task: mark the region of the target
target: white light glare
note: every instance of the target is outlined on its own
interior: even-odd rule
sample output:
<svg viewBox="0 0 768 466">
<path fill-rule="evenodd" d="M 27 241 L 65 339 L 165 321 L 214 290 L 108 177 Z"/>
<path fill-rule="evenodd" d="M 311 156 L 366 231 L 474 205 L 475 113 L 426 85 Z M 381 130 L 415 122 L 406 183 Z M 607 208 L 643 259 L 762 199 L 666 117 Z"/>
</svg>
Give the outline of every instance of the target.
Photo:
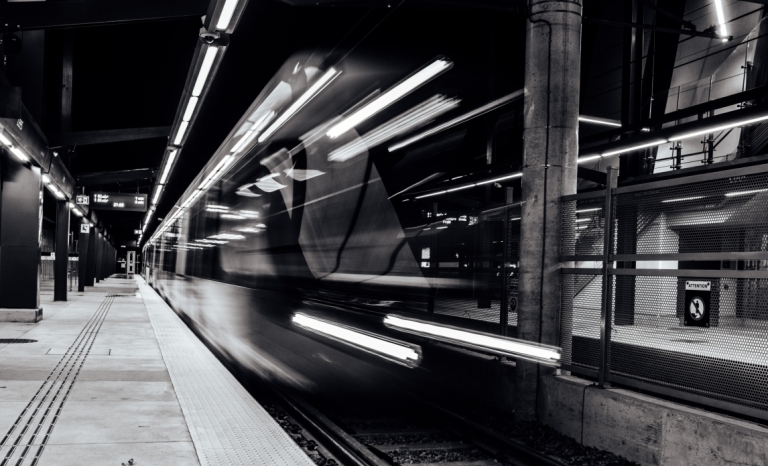
<svg viewBox="0 0 768 466">
<path fill-rule="evenodd" d="M 11 147 L 10 150 L 19 160 L 23 162 L 27 162 L 29 159 L 24 150 L 19 147 Z"/>
<path fill-rule="evenodd" d="M 450 327 L 403 318 L 393 315 L 387 315 L 384 322 L 387 325 L 396 329 L 439 338 L 455 344 L 467 344 L 472 346 L 525 358 L 532 358 L 538 361 L 553 364 L 560 363 L 560 352 L 559 348 L 541 346 L 527 342 L 457 329 Z"/>
<path fill-rule="evenodd" d="M 402 343 L 366 332 L 359 331 L 350 327 L 340 325 L 299 313 L 296 313 L 292 320 L 296 324 L 306 329 L 340 341 L 390 357 L 395 358 L 403 362 L 416 361 L 419 359 L 419 353 L 409 346 Z"/>
<path fill-rule="evenodd" d="M 639 145 L 608 152 L 601 154 L 603 156 L 609 156 L 629 152 L 640 149 L 656 146 L 669 142 L 665 139 L 658 139 L 650 142 L 641 144 Z"/>
<path fill-rule="evenodd" d="M 43 173 L 42 178 L 43 183 L 48 184 L 51 182 L 51 179 L 49 175 Z"/>
<path fill-rule="evenodd" d="M 198 97 L 192 96 L 189 100 L 185 111 L 183 117 L 183 121 L 190 121 L 191 119 L 199 99 Z"/>
<path fill-rule="evenodd" d="M 689 197 L 680 198 L 664 200 L 663 199 L 662 203 L 672 203 L 689 201 L 702 199 L 705 197 L 703 196 L 693 196 Z"/>
<path fill-rule="evenodd" d="M 206 178 L 201 184 L 199 190 L 205 190 L 213 184 L 221 175 L 227 167 L 231 164 L 234 159 L 234 155 L 227 155 L 221 160 L 210 174 Z"/>
<path fill-rule="evenodd" d="M 262 143 L 270 136 L 317 94 L 334 79 L 341 73 L 334 68 L 331 68 L 325 73 L 286 110 L 258 137 L 258 142 Z"/>
<path fill-rule="evenodd" d="M 599 155 L 593 155 L 589 156 L 581 157 L 577 159 L 577 163 L 583 163 L 596 160 L 601 158 L 603 156 Z"/>
<path fill-rule="evenodd" d="M 183 140 L 185 133 L 188 127 L 189 123 L 188 121 L 182 121 L 179 125 L 174 141 L 174 145 L 180 145 L 182 140 Z"/>
<path fill-rule="evenodd" d="M 216 30 L 225 30 L 227 29 L 232 18 L 234 12 L 238 3 L 238 0 L 226 0 L 219 16 L 216 26 Z"/>
<path fill-rule="evenodd" d="M 156 205 L 162 192 L 163 188 L 163 186 L 162 185 L 158 185 L 157 184 L 156 189 L 152 202 L 153 205 Z"/>
<path fill-rule="evenodd" d="M 719 24 L 719 34 L 724 37 L 722 38 L 722 42 L 727 42 L 728 40 L 727 36 L 728 36 L 724 14 L 723 6 L 722 4 L 722 0 L 714 0 L 717 15 Z"/>
<path fill-rule="evenodd" d="M 768 191 L 768 189 L 754 189 L 756 190 L 751 190 L 734 192 L 730 192 L 725 194 L 726 197 L 731 197 L 747 195 L 755 194 L 764 192 Z"/>
<path fill-rule="evenodd" d="M 12 147 L 12 143 L 10 139 L 9 139 L 5 136 L 4 131 L 2 127 L 0 127 L 0 142 L 9 147 Z"/>
<path fill-rule="evenodd" d="M 232 219 L 239 220 L 247 218 L 245 217 L 240 215 L 224 213 L 220 215 L 220 218 L 228 219 Z"/>
<path fill-rule="evenodd" d="M 578 118 L 579 121 L 603 125 L 615 127 L 622 127 L 621 123 L 612 120 L 595 117 L 585 116 L 580 115 Z"/>
<path fill-rule="evenodd" d="M 335 125 L 326 133 L 329 138 L 336 138 L 350 130 L 408 94 L 412 92 L 433 78 L 452 67 L 453 63 L 443 58 L 432 63 L 378 97 L 340 122 Z"/>
<path fill-rule="evenodd" d="M 480 115 L 487 113 L 516 99 L 523 96 L 523 91 L 520 90 L 489 103 L 485 105 L 457 117 L 449 121 L 393 145 L 388 148 L 389 153 L 395 151 L 435 134 L 458 125 Z"/>
<path fill-rule="evenodd" d="M 160 179 L 159 184 L 165 184 L 168 178 L 169 174 L 174 162 L 178 150 L 172 150 L 169 154 L 164 170 Z"/>
<path fill-rule="evenodd" d="M 578 210 L 575 211 L 576 214 L 583 213 L 593 212 L 602 210 L 602 207 L 597 207 L 595 208 L 590 208 Z"/>
<path fill-rule="evenodd" d="M 199 73 L 192 91 L 192 96 L 199 97 L 201 93 L 211 69 L 219 47 L 213 46 L 209 46 L 206 50 Z"/>
<path fill-rule="evenodd" d="M 347 160 L 368 150 L 385 141 L 423 125 L 440 115 L 458 106 L 460 99 L 450 99 L 441 95 L 437 95 L 403 113 L 395 118 L 381 125 L 349 143 L 331 152 L 328 156 L 328 160 L 340 162 Z"/>
<path fill-rule="evenodd" d="M 758 117 L 727 124 L 720 126 L 706 129 L 684 134 L 683 135 L 671 137 L 669 140 L 674 141 L 685 139 L 691 137 L 722 131 L 728 129 L 758 122 L 768 119 L 768 115 Z"/>
<path fill-rule="evenodd" d="M 522 173 L 518 172 L 513 174 L 481 181 L 448 189 L 422 195 L 414 197 L 415 199 L 419 199 L 433 196 L 446 193 L 448 192 L 452 192 L 470 188 L 500 181 L 522 177 Z"/>
</svg>

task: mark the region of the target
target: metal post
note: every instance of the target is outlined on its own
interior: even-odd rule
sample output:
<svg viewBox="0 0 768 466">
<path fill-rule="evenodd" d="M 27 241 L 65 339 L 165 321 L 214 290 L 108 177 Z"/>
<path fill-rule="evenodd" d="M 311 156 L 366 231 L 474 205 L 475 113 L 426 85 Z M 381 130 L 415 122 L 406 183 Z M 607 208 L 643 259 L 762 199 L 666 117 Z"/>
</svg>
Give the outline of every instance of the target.
<svg viewBox="0 0 768 466">
<path fill-rule="evenodd" d="M 67 278 L 69 265 L 68 256 L 69 242 L 70 212 L 66 200 L 56 200 L 56 207 L 55 251 L 56 255 L 54 265 L 54 301 L 67 301 Z"/>
<path fill-rule="evenodd" d="M 616 187 L 618 170 L 614 167 L 607 167 L 607 180 L 604 213 L 604 237 L 602 282 L 601 315 L 600 338 L 599 387 L 603 387 L 607 384 L 611 323 L 611 307 L 612 289 L 610 281 L 610 270 L 612 266 L 614 223 L 613 195 Z"/>
<path fill-rule="evenodd" d="M 507 335 L 508 325 L 508 318 L 509 306 L 508 302 L 509 290 L 508 269 L 507 265 L 508 261 L 509 236 L 509 207 L 508 204 L 504 210 L 503 230 L 504 234 L 501 274 L 500 313 L 500 333 L 503 337 Z"/>
</svg>

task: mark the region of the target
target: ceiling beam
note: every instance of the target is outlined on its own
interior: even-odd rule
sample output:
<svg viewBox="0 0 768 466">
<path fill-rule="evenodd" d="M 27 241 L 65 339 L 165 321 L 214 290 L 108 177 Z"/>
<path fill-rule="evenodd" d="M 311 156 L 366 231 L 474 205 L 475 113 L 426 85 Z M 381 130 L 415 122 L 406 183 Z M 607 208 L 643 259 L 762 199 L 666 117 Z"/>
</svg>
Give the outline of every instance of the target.
<svg viewBox="0 0 768 466">
<path fill-rule="evenodd" d="M 110 130 L 88 131 L 53 134 L 48 136 L 50 147 L 80 146 L 128 141 L 158 138 L 167 138 L 171 130 L 170 126 L 158 127 L 137 128 Z"/>
<path fill-rule="evenodd" d="M 101 172 L 86 173 L 80 174 L 76 176 L 76 184 L 78 187 L 83 186 L 92 186 L 134 181 L 138 180 L 155 178 L 158 170 L 157 168 L 146 168 L 140 169 Z"/>
<path fill-rule="evenodd" d="M 205 0 L 71 0 L 54 2 L 0 2 L 1 30 L 30 30 L 92 26 L 131 22 L 154 21 L 203 16 L 207 12 L 209 1 Z"/>
</svg>

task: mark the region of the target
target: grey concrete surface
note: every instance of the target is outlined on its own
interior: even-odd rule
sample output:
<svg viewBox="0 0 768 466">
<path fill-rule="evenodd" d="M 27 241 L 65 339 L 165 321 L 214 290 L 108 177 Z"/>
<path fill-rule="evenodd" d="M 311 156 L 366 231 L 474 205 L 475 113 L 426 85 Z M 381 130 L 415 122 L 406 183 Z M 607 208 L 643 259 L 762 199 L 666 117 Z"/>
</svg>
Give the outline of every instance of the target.
<svg viewBox="0 0 768 466">
<path fill-rule="evenodd" d="M 69 293 L 67 302 L 54 302 L 52 294 L 44 287 L 40 303 L 46 309 L 45 319 L 38 323 L 0 323 L 0 338 L 18 338 L 38 340 L 30 343 L 0 344 L 0 441 L 10 432 L 8 438 L 0 447 L 0 462 L 9 457 L 9 464 L 16 464 L 24 453 L 21 466 L 32 464 L 35 455 L 41 452 L 39 466 L 88 466 L 119 465 L 133 458 L 136 466 L 220 464 L 210 460 L 221 456 L 221 452 L 210 452 L 209 442 L 196 444 L 190 432 L 205 430 L 180 404 L 179 387 L 171 380 L 168 358 L 164 357 L 142 295 L 135 280 L 109 278 L 83 292 Z M 238 395 L 249 396 L 242 387 L 231 386 L 234 377 L 226 380 L 219 378 L 223 381 L 209 400 L 196 398 L 195 416 L 204 416 L 207 422 L 223 414 L 216 412 L 222 403 L 231 405 L 231 400 L 214 399 L 230 396 L 239 388 Z M 270 417 L 269 429 L 280 444 L 274 449 L 284 449 L 286 440 L 297 451 L 299 460 L 283 464 L 311 464 L 309 460 Z M 232 425 L 233 432 L 215 431 L 205 432 L 209 438 L 248 436 L 230 422 L 231 417 L 217 424 L 225 428 Z M 155 316 L 167 313 L 166 320 L 186 329 L 176 315 L 155 294 Z M 222 367 L 212 367 L 219 362 L 208 352 L 202 372 L 227 371 Z M 194 393 L 197 380 L 185 380 L 184 394 Z M 198 342 L 196 351 L 208 351 L 202 343 Z M 146 287 L 143 293 L 153 295 L 154 291 Z M 251 398 L 251 407 L 261 409 Z"/>
<path fill-rule="evenodd" d="M 643 465 L 663 466 L 684 465 L 711 466 L 728 464 L 764 466 L 768 465 L 768 428 L 758 424 L 622 389 L 600 389 L 583 379 L 561 376 L 542 379 L 542 422 L 586 445 L 610 451 Z"/>
</svg>

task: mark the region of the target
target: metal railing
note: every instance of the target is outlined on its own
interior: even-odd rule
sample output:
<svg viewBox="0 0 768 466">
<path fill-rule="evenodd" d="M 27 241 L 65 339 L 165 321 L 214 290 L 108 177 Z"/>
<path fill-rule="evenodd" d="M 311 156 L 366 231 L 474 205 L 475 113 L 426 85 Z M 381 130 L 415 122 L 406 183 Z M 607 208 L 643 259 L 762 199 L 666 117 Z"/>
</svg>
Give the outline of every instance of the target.
<svg viewBox="0 0 768 466">
<path fill-rule="evenodd" d="M 563 197 L 561 260 L 563 277 L 561 326 L 564 369 L 598 379 L 599 385 L 621 384 L 762 419 L 768 418 L 768 305 L 768 165 L 738 168 L 617 188 L 614 173 L 609 172 L 607 190 Z"/>
</svg>

